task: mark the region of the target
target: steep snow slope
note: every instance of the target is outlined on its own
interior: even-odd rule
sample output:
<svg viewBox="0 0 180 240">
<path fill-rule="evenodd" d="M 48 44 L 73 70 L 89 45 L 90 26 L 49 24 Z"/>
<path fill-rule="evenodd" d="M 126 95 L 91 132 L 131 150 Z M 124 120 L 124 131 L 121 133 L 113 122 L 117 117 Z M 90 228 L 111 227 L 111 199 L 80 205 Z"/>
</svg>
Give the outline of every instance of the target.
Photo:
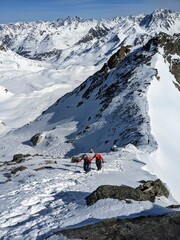
<svg viewBox="0 0 180 240">
<path fill-rule="evenodd" d="M 108 59 L 120 46 L 127 45 L 131 45 L 137 48 L 141 45 L 146 43 L 149 39 L 159 31 L 163 31 L 172 34 L 180 31 L 180 21 L 179 13 L 175 13 L 165 9 L 161 9 L 155 11 L 147 16 L 143 15 L 136 16 L 120 17 L 110 20 L 84 20 L 80 18 L 69 18 L 52 22 L 42 22 L 20 23 L 5 25 L 0 25 L 0 38 L 5 46 L 7 46 L 12 50 L 26 57 L 42 60 L 40 61 L 31 61 L 14 54 L 9 50 L 5 53 L 1 50 L 0 54 L 1 60 L 1 72 L 0 85 L 5 88 L 14 95 L 8 102 L 1 99 L 0 108 L 2 109 L 0 119 L 5 123 L 6 127 L 2 126 L 0 131 L 5 133 L 10 130 L 21 126 L 32 121 L 61 96 L 72 90 L 85 80 L 89 76 L 101 68 Z M 46 63 L 41 61 L 46 59 Z"/>
<path fill-rule="evenodd" d="M 88 77 L 90 73 L 95 71 L 97 67 L 89 66 L 84 67 L 73 65 L 67 72 L 67 69 L 56 69 L 55 67 L 48 63 L 41 61 L 30 60 L 19 55 L 6 48 L 1 43 L 0 58 L 0 89 L 1 93 L 0 98 L 0 119 L 4 124 L 2 127 L 0 124 L 0 134 L 4 134 L 12 129 L 18 128 L 32 121 L 51 105 L 60 97 L 66 93 L 71 91 L 82 82 L 83 77 Z"/>
<path fill-rule="evenodd" d="M 140 147 L 147 146 L 152 149 L 156 148 L 156 144 L 150 132 L 149 118 L 147 113 L 148 109 L 146 97 L 146 93 L 153 76 L 156 75 L 156 70 L 148 65 L 154 52 L 154 48 L 150 51 L 140 48 L 130 53 L 128 48 L 122 47 L 108 62 L 101 70 L 88 79 L 72 92 L 66 95 L 60 99 L 51 107 L 32 123 L 12 133 L 12 132 L 5 138 L 2 152 L 7 152 L 12 155 L 13 154 L 9 148 L 8 152 L 6 141 L 12 141 L 16 143 L 16 151 L 39 151 L 62 155 L 66 154 L 71 155 L 82 152 L 86 152 L 92 147 L 99 151 L 108 151 L 113 144 L 117 144 L 119 147 L 131 143 Z M 35 133 L 41 133 L 43 138 L 40 144 L 33 149 L 28 142 Z M 113 67 L 116 61 L 116 68 Z"/>
<path fill-rule="evenodd" d="M 160 53 L 157 54 L 154 58 L 155 66 L 158 70 L 159 80 L 154 79 L 150 87 L 148 94 L 149 111 L 151 122 L 152 133 L 157 141 L 159 146 L 157 151 L 155 153 L 151 154 L 150 159 L 146 162 L 152 172 L 159 176 L 163 181 L 168 182 L 168 185 L 174 194 L 175 199 L 180 199 L 180 191 L 176 191 L 179 187 L 179 170 L 180 162 L 179 164 L 180 152 L 179 144 L 180 142 L 180 128 L 179 124 L 180 114 L 180 94 L 175 87 L 176 86 L 172 83 L 177 81 L 169 71 L 169 67 L 167 63 L 166 65 L 162 56 L 164 53 L 162 49 L 159 49 Z"/>
<path fill-rule="evenodd" d="M 129 143 L 136 145 L 140 149 L 151 152 L 157 148 L 159 144 L 161 150 L 161 141 L 153 137 L 152 133 L 156 136 L 151 130 L 148 105 L 147 94 L 150 85 L 153 79 L 163 79 L 162 71 L 169 73 L 169 76 L 174 76 L 169 72 L 173 66 L 172 61 L 177 57 L 172 53 L 178 52 L 179 41 L 177 36 L 171 37 L 165 34 L 162 34 L 150 40 L 146 45 L 141 48 L 133 50 L 128 47 L 122 47 L 117 53 L 112 56 L 102 69 L 89 78 L 72 92 L 67 94 L 59 100 L 32 123 L 20 129 L 10 133 L 1 140 L 1 153 L 6 159 L 10 159 L 12 155 L 19 152 L 28 153 L 37 153 L 50 154 L 56 156 L 71 155 L 83 152 L 87 152 L 91 147 L 98 151 L 109 151 L 112 145 L 115 144 L 119 147 L 125 146 Z M 33 147 L 30 142 L 31 137 L 37 133 L 41 134 L 42 139 L 38 145 Z M 179 92 L 173 81 L 179 84 L 174 77 L 168 80 L 178 97 Z M 165 50 L 159 53 L 160 57 L 156 58 L 158 47 L 163 45 Z M 178 181 L 178 175 L 175 175 L 176 180 Z M 162 65 L 162 60 L 167 61 Z M 159 70 L 159 64 L 163 66 Z M 175 186 L 173 193 L 177 190 Z M 176 132 L 177 139 L 178 139 L 178 132 Z M 169 41 L 171 40 L 170 46 L 169 50 Z M 152 123 L 157 122 L 152 119 Z M 168 60 L 172 63 L 170 66 Z M 171 148 L 169 144 L 169 153 Z M 150 107 L 150 115 L 152 115 Z M 161 115 L 162 111 L 159 109 Z"/>
</svg>

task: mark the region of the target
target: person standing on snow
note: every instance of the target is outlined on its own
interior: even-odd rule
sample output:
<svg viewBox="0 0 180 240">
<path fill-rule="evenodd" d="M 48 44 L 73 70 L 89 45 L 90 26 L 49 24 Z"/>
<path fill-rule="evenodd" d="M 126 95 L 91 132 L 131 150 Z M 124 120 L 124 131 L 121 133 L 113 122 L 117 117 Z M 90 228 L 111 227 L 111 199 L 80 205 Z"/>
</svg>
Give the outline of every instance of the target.
<svg viewBox="0 0 180 240">
<path fill-rule="evenodd" d="M 93 157 L 92 157 L 90 161 L 93 161 L 91 160 L 96 159 L 96 164 L 98 172 L 100 169 L 101 171 L 102 165 L 103 162 L 104 164 L 104 160 L 101 154 L 97 153 L 95 153 Z"/>
<path fill-rule="evenodd" d="M 87 156 L 87 154 L 85 154 L 81 156 L 79 160 L 80 163 L 83 159 L 84 160 L 83 167 L 83 168 L 86 173 L 90 171 L 91 169 L 91 161 L 90 157 Z"/>
</svg>

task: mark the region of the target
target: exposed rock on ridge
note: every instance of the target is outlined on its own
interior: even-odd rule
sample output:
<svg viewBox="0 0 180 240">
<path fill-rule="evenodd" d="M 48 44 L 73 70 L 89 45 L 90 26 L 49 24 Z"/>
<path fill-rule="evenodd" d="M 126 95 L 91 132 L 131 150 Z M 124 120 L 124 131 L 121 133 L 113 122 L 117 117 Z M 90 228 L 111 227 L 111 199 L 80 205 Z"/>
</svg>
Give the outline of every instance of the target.
<svg viewBox="0 0 180 240">
<path fill-rule="evenodd" d="M 86 197 L 86 201 L 87 205 L 91 205 L 95 203 L 97 201 L 101 199 L 112 198 L 120 200 L 132 199 L 136 201 L 146 201 L 148 200 L 153 202 L 155 201 L 155 197 L 162 196 L 168 197 L 169 195 L 169 191 L 161 181 L 162 180 L 158 179 L 155 181 L 148 181 L 136 188 L 135 189 L 131 187 L 127 186 L 118 186 L 104 185 L 99 187 L 92 193 L 88 196 Z"/>
<path fill-rule="evenodd" d="M 179 240 L 180 232 L 180 214 L 179 212 L 173 213 L 161 216 L 140 217 L 132 219 L 117 219 L 115 218 L 103 221 L 103 222 L 79 228 L 71 229 L 64 230 L 55 234 L 58 240 L 58 235 L 62 236 L 63 235 L 69 238 L 74 238 L 90 240 L 98 239 L 99 240 L 130 240 L 128 239 L 145 240 L 153 239 L 160 240 L 164 239 L 173 240 Z"/>
</svg>

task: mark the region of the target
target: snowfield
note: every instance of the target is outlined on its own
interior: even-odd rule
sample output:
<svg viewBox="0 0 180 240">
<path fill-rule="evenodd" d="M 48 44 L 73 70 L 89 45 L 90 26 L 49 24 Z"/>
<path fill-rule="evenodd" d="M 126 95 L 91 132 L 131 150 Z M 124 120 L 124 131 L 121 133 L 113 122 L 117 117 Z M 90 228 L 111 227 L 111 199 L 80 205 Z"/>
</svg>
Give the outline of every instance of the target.
<svg viewBox="0 0 180 240">
<path fill-rule="evenodd" d="M 97 67 L 89 66 L 74 65 L 69 69 L 66 68 L 58 69 L 54 66 L 46 62 L 28 59 L 20 56 L 9 50 L 5 51 L 0 51 L 1 60 L 0 61 L 0 120 L 5 124 L 0 126 L 0 134 L 4 134 L 13 129 L 17 129 L 34 120 L 45 110 L 55 102 L 59 98 L 68 92 L 70 92 L 91 74 L 97 70 Z"/>
<path fill-rule="evenodd" d="M 158 143 L 158 150 L 152 153 L 149 158 L 146 162 L 150 170 L 158 176 L 164 181 L 168 183 L 168 185 L 173 193 L 174 197 L 180 202 L 180 197 L 179 184 L 180 178 L 179 174 L 180 164 L 180 150 L 179 146 L 180 140 L 180 127 L 179 123 L 180 115 L 180 95 L 175 86 L 174 83 L 179 84 L 174 77 L 169 71 L 169 67 L 167 63 L 164 62 L 163 54 L 163 50 L 159 48 L 160 54 L 154 55 L 154 67 L 157 67 L 159 78 L 160 76 L 159 82 L 155 77 L 150 87 L 148 93 L 149 113 L 151 121 L 152 134 L 153 134 Z"/>
<path fill-rule="evenodd" d="M 113 199 L 100 200 L 92 206 L 87 207 L 84 198 L 101 185 L 107 184 L 114 185 L 126 185 L 136 187 L 139 185 L 141 180 L 155 180 L 157 177 L 142 169 L 146 165 L 137 159 L 138 150 L 132 144 L 126 147 L 121 149 L 117 152 L 102 155 L 106 161 L 102 170 L 98 172 L 96 169 L 95 162 L 92 162 L 92 172 L 85 174 L 82 168 L 82 163 L 76 164 L 71 163 L 70 159 L 55 159 L 50 156 L 43 156 L 28 157 L 25 163 L 20 163 L 28 168 L 21 172 L 17 172 L 14 176 L 11 181 L 1 185 L 0 206 L 0 234 L 2 239 L 8 239 L 19 240 L 45 239 L 55 232 L 66 227 L 81 226 L 97 222 L 107 218 L 115 217 L 128 218 L 140 216 L 164 214 L 173 211 L 166 208 L 166 206 L 177 203 L 171 196 L 167 200 L 165 197 L 157 198 L 155 203 L 147 201 L 141 202 L 133 201 L 130 204 L 125 201 L 120 201 Z M 7 165 L 6 170 L 11 167 Z M 46 163 L 51 161 L 51 165 Z M 46 169 L 41 168 L 46 165 Z M 49 238 L 54 240 L 54 237 Z M 58 163 L 53 163 L 55 161 Z M 3 175 L 9 177 L 5 174 Z"/>
</svg>

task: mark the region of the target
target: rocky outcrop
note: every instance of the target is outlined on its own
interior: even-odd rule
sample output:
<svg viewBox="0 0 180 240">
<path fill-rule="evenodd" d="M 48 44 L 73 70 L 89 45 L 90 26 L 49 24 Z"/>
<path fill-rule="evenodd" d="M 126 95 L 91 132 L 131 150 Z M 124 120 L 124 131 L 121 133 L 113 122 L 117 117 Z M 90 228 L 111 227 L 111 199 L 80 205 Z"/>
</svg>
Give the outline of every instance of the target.
<svg viewBox="0 0 180 240">
<path fill-rule="evenodd" d="M 27 167 L 23 166 L 18 166 L 20 167 L 13 168 L 11 171 L 12 174 L 15 174 L 19 171 L 23 171 L 27 169 Z"/>
<path fill-rule="evenodd" d="M 17 163 L 21 163 L 21 162 L 25 161 L 25 158 L 31 156 L 30 154 L 24 154 L 26 155 L 22 154 L 16 154 L 13 156 L 13 160 L 12 161 Z"/>
<path fill-rule="evenodd" d="M 130 48 L 133 46 L 122 46 L 116 53 L 111 56 L 107 63 L 107 66 L 111 69 L 115 67 L 116 67 L 116 66 L 120 60 L 122 60 L 126 55 L 127 54 L 130 52 Z"/>
<path fill-rule="evenodd" d="M 92 193 L 88 196 L 86 197 L 86 201 L 87 205 L 91 205 L 101 199 L 111 198 L 120 200 L 131 199 L 132 199 L 136 201 L 144 201 L 148 200 L 154 202 L 156 196 L 163 196 L 168 197 L 169 195 L 169 191 L 161 181 L 162 180 L 158 179 L 154 181 L 148 181 L 141 185 L 136 188 L 134 188 L 127 186 L 120 186 L 104 185 L 99 187 Z"/>
<path fill-rule="evenodd" d="M 174 205 L 176 204 L 172 204 L 172 205 L 167 206 L 167 208 L 174 209 L 180 208 L 180 204 Z"/>
<path fill-rule="evenodd" d="M 41 141 L 42 137 L 40 133 L 38 133 L 34 135 L 30 140 L 30 142 L 31 142 L 33 146 L 35 146 Z"/>
<path fill-rule="evenodd" d="M 180 34 L 175 34 L 172 36 L 169 35 L 161 32 L 160 34 L 153 38 L 149 40 L 147 44 L 144 46 L 144 50 L 149 51 L 152 46 L 156 47 L 156 51 L 158 51 L 158 47 L 162 47 L 164 50 L 164 58 L 168 61 L 170 65 L 169 64 L 170 71 L 174 76 L 177 82 L 180 83 L 180 61 L 178 57 L 173 57 L 173 55 L 176 56 L 176 55 L 179 56 L 180 54 Z"/>
<path fill-rule="evenodd" d="M 0 41 L 0 51 L 2 51 L 6 52 L 7 50 L 7 49 Z"/>
<path fill-rule="evenodd" d="M 140 217 L 132 219 L 119 219 L 113 218 L 96 224 L 90 225 L 83 227 L 74 229 L 64 230 L 56 234 L 56 239 L 58 239 L 57 235 L 62 236 L 62 234 L 68 238 L 92 240 L 96 239 L 101 240 L 128 240 L 132 239 L 141 240 L 148 240 L 153 239 L 160 240 L 164 239 L 173 240 L 180 240 L 180 212 L 176 212 L 178 213 L 173 213 L 165 215 L 160 216 L 156 216 Z"/>
</svg>

